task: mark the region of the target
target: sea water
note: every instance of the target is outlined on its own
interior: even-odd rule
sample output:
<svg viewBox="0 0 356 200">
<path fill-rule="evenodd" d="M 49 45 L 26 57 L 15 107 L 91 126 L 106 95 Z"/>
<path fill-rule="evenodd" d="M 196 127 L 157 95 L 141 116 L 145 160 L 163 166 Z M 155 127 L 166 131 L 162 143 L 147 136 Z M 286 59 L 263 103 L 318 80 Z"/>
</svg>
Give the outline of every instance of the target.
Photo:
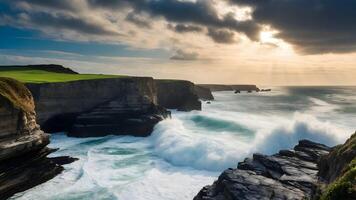
<svg viewBox="0 0 356 200">
<path fill-rule="evenodd" d="M 266 154 L 273 154 L 282 149 L 294 147 L 300 139 L 308 139 L 330 145 L 335 145 L 344 142 L 356 129 L 356 87 L 275 87 L 272 92 L 248 93 L 235 94 L 231 91 L 213 93 L 216 99 L 210 103 L 203 102 L 203 111 L 182 112 L 172 111 L 172 118 L 160 122 L 155 128 L 151 136 L 146 138 L 139 138 L 127 136 L 109 136 L 98 138 L 90 138 L 82 139 L 66 137 L 64 133 L 52 134 L 50 147 L 61 149 L 50 156 L 70 155 L 81 160 L 65 166 L 65 171 L 53 179 L 32 189 L 16 195 L 12 199 L 59 200 L 104 199 L 133 200 L 179 200 L 192 199 L 203 186 L 213 183 L 221 172 L 230 167 L 236 167 L 237 163 L 253 153 L 258 152 Z"/>
</svg>

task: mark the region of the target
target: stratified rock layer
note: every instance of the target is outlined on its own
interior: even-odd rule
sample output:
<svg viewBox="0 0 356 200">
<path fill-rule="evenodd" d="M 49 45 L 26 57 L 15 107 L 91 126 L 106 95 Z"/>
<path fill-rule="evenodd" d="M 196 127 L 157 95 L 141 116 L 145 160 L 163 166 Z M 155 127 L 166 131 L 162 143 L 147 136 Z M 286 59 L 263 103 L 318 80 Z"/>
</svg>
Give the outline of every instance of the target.
<svg viewBox="0 0 356 200">
<path fill-rule="evenodd" d="M 308 199 L 312 197 L 317 187 L 318 179 L 317 175 L 318 171 L 317 163 L 320 157 L 329 153 L 331 149 L 324 145 L 311 142 L 303 139 L 293 150 L 282 150 L 277 154 L 269 156 L 254 153 L 253 158 L 246 158 L 243 162 L 239 163 L 237 169 L 228 169 L 221 174 L 218 179 L 213 185 L 204 187 L 193 200 L 271 200 L 289 200 Z"/>
<path fill-rule="evenodd" d="M 46 147 L 49 143 L 49 135 L 43 132 L 36 122 L 36 114 L 34 110 L 34 104 L 31 94 L 24 85 L 14 80 L 6 78 L 0 78 L 0 166 L 0 199 L 5 199 L 17 192 L 23 191 L 46 181 L 52 178 L 63 170 L 63 167 L 56 162 L 46 156 L 54 151 Z M 68 158 L 68 160 L 74 161 L 74 159 Z"/>
<path fill-rule="evenodd" d="M 123 77 L 108 79 L 88 80 L 59 83 L 33 84 L 27 84 L 34 96 L 39 123 L 46 132 L 51 132 L 66 131 L 71 136 L 81 137 L 100 136 L 111 134 L 146 136 L 150 133 L 154 125 L 164 118 L 169 116 L 169 112 L 157 105 L 157 93 L 155 83 L 153 79 L 144 77 L 137 78 L 133 77 Z"/>
</svg>

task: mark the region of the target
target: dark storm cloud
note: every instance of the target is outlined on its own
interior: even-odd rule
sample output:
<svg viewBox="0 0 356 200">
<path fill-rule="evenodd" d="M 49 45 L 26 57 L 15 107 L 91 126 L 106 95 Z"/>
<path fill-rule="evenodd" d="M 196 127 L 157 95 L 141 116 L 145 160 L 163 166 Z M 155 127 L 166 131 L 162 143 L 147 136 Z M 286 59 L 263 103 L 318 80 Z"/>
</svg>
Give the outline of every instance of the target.
<svg viewBox="0 0 356 200">
<path fill-rule="evenodd" d="M 112 8 L 119 7 L 130 4 L 136 13 L 144 12 L 149 14 L 153 17 L 164 17 L 167 21 L 172 22 L 188 24 L 193 24 L 202 26 L 229 29 L 246 34 L 251 40 L 257 41 L 260 29 L 259 25 L 250 21 L 238 21 L 233 17 L 231 13 L 221 19 L 218 15 L 217 11 L 214 7 L 212 1 L 208 0 L 199 0 L 195 2 L 188 1 L 168 0 L 115 0 L 106 1 L 104 0 L 89 0 L 89 3 L 93 6 Z"/>
<path fill-rule="evenodd" d="M 59 29 L 65 29 L 75 31 L 79 33 L 87 34 L 102 35 L 119 35 L 119 33 L 107 29 L 103 26 L 100 24 L 93 23 L 89 21 L 86 21 L 80 18 L 77 18 L 72 16 L 59 14 L 37 13 L 38 14 L 26 15 L 25 19 L 22 23 L 27 23 L 27 25 L 29 25 L 33 24 L 37 26 L 54 28 Z"/>
<path fill-rule="evenodd" d="M 252 20 L 242 21 L 235 20 L 233 12 L 220 17 L 212 0 L 183 1 L 177 0 L 4 0 L 4 2 L 13 5 L 20 2 L 24 2 L 32 6 L 39 6 L 47 9 L 26 12 L 33 25 L 42 26 L 72 30 L 82 33 L 110 35 L 117 33 L 106 28 L 104 24 L 96 24 L 85 16 L 79 16 L 79 10 L 102 9 L 111 12 L 131 11 L 126 20 L 145 28 L 149 28 L 152 20 L 163 17 L 169 24 L 177 24 L 172 28 L 178 33 L 183 33 L 191 31 L 200 32 L 199 27 L 203 30 L 208 29 L 208 36 L 221 43 L 231 43 L 234 33 L 243 33 L 253 41 L 258 41 L 262 25 L 269 25 L 280 33 L 274 35 L 293 45 L 296 50 L 305 54 L 356 52 L 356 0 L 221 0 L 237 5 L 252 7 Z M 5 13 L 15 20 L 17 16 L 12 13 Z M 48 19 L 39 19 L 40 15 L 48 15 Z M 148 15 L 149 19 L 141 18 L 142 14 Z M 53 15 L 59 10 L 64 11 L 59 15 Z"/>
<path fill-rule="evenodd" d="M 173 30 L 178 33 L 196 32 L 202 32 L 203 30 L 203 28 L 199 26 L 194 25 L 178 24 L 175 25 L 169 24 L 167 26 L 169 29 Z"/>
<path fill-rule="evenodd" d="M 176 51 L 174 55 L 169 59 L 173 60 L 197 60 L 199 56 L 199 54 L 195 52 L 190 52 L 179 49 L 179 50 Z"/>
<path fill-rule="evenodd" d="M 138 27 L 145 28 L 151 28 L 151 25 L 149 21 L 132 12 L 130 12 L 126 17 L 125 19 L 130 22 L 138 26 Z"/>
<path fill-rule="evenodd" d="M 209 28 L 208 31 L 207 35 L 211 37 L 215 42 L 220 43 L 230 44 L 236 42 L 234 38 L 234 32 L 227 30 L 221 29 L 223 30 Z"/>
<path fill-rule="evenodd" d="M 261 24 L 268 24 L 280 32 L 276 36 L 294 45 L 296 49 L 305 54 L 336 53 L 340 53 L 356 51 L 356 0 L 350 0 L 287 0 L 229 0 L 237 4 L 250 6 L 254 8 L 252 15 L 255 22 Z"/>
<path fill-rule="evenodd" d="M 70 0 L 6 0 L 6 1 L 14 3 L 19 2 L 24 2 L 29 4 L 30 5 L 35 5 L 50 8 L 56 9 L 71 10 L 75 10 L 76 8 L 76 1 Z"/>
</svg>

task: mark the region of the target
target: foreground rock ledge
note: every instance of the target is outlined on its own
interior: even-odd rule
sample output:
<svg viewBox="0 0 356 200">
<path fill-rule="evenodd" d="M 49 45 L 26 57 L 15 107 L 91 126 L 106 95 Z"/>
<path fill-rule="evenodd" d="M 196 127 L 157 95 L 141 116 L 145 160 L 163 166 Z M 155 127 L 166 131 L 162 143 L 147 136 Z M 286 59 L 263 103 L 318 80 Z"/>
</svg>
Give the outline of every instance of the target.
<svg viewBox="0 0 356 200">
<path fill-rule="evenodd" d="M 277 154 L 269 156 L 254 153 L 253 158 L 248 158 L 241 162 L 236 169 L 228 169 L 224 171 L 213 185 L 204 187 L 193 200 L 271 200 L 285 200 L 312 199 L 318 186 L 318 170 L 317 163 L 320 157 L 328 154 L 332 149 L 324 145 L 305 140 L 303 140 L 292 150 L 282 150 Z"/>
</svg>

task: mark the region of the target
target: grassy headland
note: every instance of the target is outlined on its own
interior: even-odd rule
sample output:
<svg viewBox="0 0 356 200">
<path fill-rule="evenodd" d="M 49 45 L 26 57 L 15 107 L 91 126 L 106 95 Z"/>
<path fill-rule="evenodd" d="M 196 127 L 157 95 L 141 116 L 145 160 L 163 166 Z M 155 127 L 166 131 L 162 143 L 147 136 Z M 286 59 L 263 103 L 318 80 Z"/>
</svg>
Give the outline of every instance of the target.
<svg viewBox="0 0 356 200">
<path fill-rule="evenodd" d="M 38 69 L 34 69 L 26 67 L 0 67 L 0 77 L 6 77 L 15 79 L 24 83 L 46 83 L 61 82 L 65 82 L 81 80 L 99 79 L 112 78 L 116 78 L 123 77 L 125 76 L 116 75 L 112 75 L 90 74 L 78 74 L 60 73 L 43 70 Z"/>
</svg>

